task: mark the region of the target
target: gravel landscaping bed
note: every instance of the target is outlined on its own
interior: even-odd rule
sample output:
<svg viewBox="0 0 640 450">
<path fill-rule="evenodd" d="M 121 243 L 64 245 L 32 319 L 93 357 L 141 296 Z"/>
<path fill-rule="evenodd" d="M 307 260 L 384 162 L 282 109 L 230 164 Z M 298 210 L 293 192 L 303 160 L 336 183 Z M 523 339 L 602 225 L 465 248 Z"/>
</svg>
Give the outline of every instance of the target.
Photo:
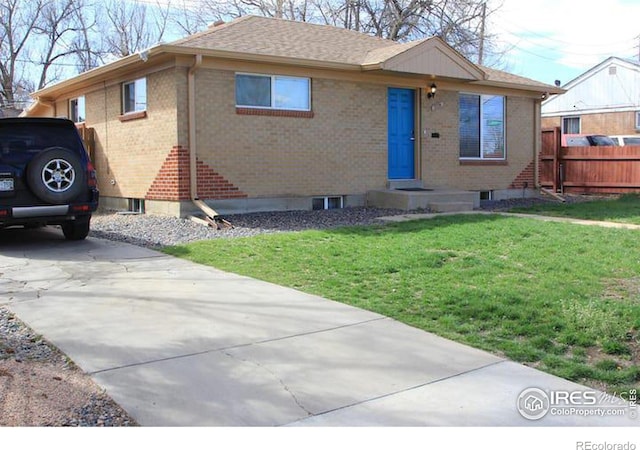
<svg viewBox="0 0 640 450">
<path fill-rule="evenodd" d="M 369 208 L 347 208 L 342 209 L 315 211 L 289 211 L 242 214 L 223 216 L 234 227 L 217 230 L 183 218 L 130 214 L 120 214 L 114 213 L 93 215 L 90 236 L 118 241 L 126 242 L 144 247 L 155 248 L 186 243 L 200 240 L 254 236 L 258 234 L 331 228 L 382 223 L 376 218 L 405 213 L 401 210 Z"/>
<path fill-rule="evenodd" d="M 557 204 L 561 202 L 550 197 L 534 197 L 530 198 L 517 198 L 495 201 L 482 201 L 479 210 L 502 212 L 518 207 L 529 207 L 541 204 Z M 606 196 L 588 195 L 564 195 L 565 204 L 577 203 L 605 199 L 615 198 L 610 195 Z"/>
<path fill-rule="evenodd" d="M 105 213 L 93 215 L 90 236 L 129 243 L 150 248 L 182 244 L 199 240 L 245 237 L 268 233 L 334 228 L 346 226 L 381 224 L 379 217 L 406 214 L 408 211 L 393 209 L 367 208 L 358 207 L 331 210 L 309 211 L 285 211 L 241 214 L 224 216 L 227 221 L 232 224 L 234 228 L 223 228 L 219 230 L 182 218 L 132 214 Z M 530 206 L 543 202 L 552 202 L 553 200 L 538 198 L 525 198 L 496 201 L 483 201 L 480 210 L 504 211 L 517 206 Z M 429 211 L 422 210 L 413 212 L 424 213 Z"/>
</svg>

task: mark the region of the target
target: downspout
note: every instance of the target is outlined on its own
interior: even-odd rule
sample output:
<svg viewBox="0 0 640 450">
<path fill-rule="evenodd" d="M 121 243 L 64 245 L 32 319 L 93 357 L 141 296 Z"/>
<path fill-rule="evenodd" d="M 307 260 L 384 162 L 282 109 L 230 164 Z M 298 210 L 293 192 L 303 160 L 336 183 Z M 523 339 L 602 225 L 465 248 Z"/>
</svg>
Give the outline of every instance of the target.
<svg viewBox="0 0 640 450">
<path fill-rule="evenodd" d="M 198 197 L 197 168 L 197 148 L 196 125 L 196 108 L 195 104 L 196 98 L 195 75 L 196 71 L 202 66 L 203 59 L 201 54 L 196 54 L 193 65 L 189 68 L 188 73 L 188 137 L 190 172 L 190 196 L 192 203 L 200 209 L 205 215 L 204 219 L 190 216 L 190 219 L 206 226 L 212 226 L 220 230 L 221 226 L 232 227 L 230 223 L 224 219 L 214 210 Z"/>
<path fill-rule="evenodd" d="M 540 189 L 541 186 L 539 182 L 539 167 L 541 147 L 541 104 L 543 100 L 542 98 L 540 99 L 536 99 L 534 103 L 534 185 L 535 189 Z"/>
<path fill-rule="evenodd" d="M 195 74 L 202 64 L 202 54 L 197 54 L 193 65 L 189 68 L 188 75 L 188 139 L 190 162 L 190 192 L 191 200 L 198 200 L 197 183 L 197 163 L 196 124 L 196 112 L 195 101 L 196 97 L 195 80 Z"/>
</svg>

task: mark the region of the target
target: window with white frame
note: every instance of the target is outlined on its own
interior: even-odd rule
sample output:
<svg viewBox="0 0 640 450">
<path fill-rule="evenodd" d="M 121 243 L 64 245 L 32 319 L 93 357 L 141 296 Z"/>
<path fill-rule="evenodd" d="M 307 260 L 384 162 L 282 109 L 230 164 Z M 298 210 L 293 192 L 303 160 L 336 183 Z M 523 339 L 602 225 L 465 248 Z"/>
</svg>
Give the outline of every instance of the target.
<svg viewBox="0 0 640 450">
<path fill-rule="evenodd" d="M 69 100 L 69 116 L 72 121 L 76 123 L 85 122 L 85 100 L 84 96 L 73 98 L 73 99 Z"/>
<path fill-rule="evenodd" d="M 145 111 L 147 107 L 147 99 L 146 78 L 141 78 L 136 80 L 124 83 L 122 86 L 122 96 L 123 114 L 142 111 Z"/>
<path fill-rule="evenodd" d="M 635 115 L 636 118 L 635 123 L 635 128 L 638 130 L 640 130 L 640 111 L 637 111 Z"/>
<path fill-rule="evenodd" d="M 580 117 L 564 117 L 562 121 L 562 134 L 580 134 Z"/>
<path fill-rule="evenodd" d="M 314 197 L 312 200 L 312 210 L 340 209 L 344 207 L 344 198 L 341 196 L 327 196 L 325 197 Z"/>
<path fill-rule="evenodd" d="M 236 106 L 241 107 L 310 111 L 310 78 L 273 75 L 263 75 L 238 73 L 236 77 Z"/>
<path fill-rule="evenodd" d="M 460 94 L 459 99 L 459 120 L 460 150 L 459 155 L 461 159 L 485 159 L 489 160 L 505 159 L 506 155 L 505 148 L 505 97 L 494 95 Z"/>
</svg>

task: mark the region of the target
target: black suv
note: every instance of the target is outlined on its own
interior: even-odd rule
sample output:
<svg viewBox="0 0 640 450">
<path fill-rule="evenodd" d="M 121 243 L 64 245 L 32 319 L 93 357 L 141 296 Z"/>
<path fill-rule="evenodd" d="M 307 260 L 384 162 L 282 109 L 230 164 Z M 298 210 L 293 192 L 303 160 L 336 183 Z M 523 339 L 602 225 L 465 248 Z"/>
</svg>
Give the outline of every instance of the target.
<svg viewBox="0 0 640 450">
<path fill-rule="evenodd" d="M 0 228 L 18 225 L 28 228 L 49 225 L 60 225 L 66 240 L 83 240 L 89 233 L 91 214 L 97 209 L 99 196 L 95 171 L 74 123 L 66 119 L 42 118 L 0 118 Z"/>
</svg>

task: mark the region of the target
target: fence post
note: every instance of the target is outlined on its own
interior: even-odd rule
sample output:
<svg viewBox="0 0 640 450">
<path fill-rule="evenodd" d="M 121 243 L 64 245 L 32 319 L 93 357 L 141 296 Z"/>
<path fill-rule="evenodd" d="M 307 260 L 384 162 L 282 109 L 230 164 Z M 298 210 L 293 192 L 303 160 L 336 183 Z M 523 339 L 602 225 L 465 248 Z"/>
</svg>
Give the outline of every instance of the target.
<svg viewBox="0 0 640 450">
<path fill-rule="evenodd" d="M 561 132 L 560 127 L 554 127 L 554 135 L 553 164 L 553 192 L 557 193 L 560 182 L 560 160 L 561 138 Z"/>
</svg>

